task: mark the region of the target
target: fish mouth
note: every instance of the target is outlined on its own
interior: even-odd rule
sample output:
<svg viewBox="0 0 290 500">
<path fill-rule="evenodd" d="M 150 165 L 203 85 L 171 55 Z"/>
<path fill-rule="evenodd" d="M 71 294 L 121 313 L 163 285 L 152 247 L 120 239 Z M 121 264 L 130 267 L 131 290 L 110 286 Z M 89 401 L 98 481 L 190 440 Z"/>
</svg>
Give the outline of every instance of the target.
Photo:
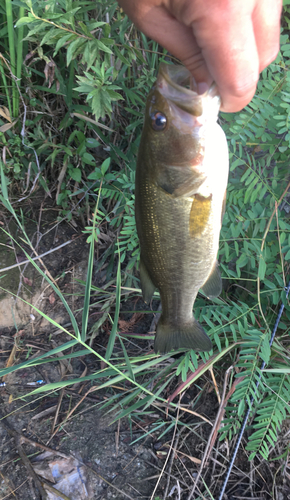
<svg viewBox="0 0 290 500">
<path fill-rule="evenodd" d="M 188 69 L 181 65 L 174 65 L 162 63 L 160 65 L 156 84 L 159 91 L 163 96 L 165 98 L 175 103 L 178 107 L 194 116 L 202 116 L 210 108 L 212 114 L 218 114 L 221 102 L 215 82 L 202 94 L 198 94 L 197 85 L 194 78 Z"/>
</svg>

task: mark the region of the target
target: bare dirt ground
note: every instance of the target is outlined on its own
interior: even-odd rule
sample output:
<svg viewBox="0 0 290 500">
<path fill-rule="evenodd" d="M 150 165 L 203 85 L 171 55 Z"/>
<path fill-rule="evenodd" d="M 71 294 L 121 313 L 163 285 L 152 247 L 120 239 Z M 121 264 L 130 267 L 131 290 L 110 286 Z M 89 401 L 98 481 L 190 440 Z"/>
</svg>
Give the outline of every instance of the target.
<svg viewBox="0 0 290 500">
<path fill-rule="evenodd" d="M 0 391 L 0 500 L 9 499 L 27 500 L 40 498 L 80 500 L 85 499 L 161 499 L 186 500 L 190 495 L 219 406 L 212 379 L 208 375 L 196 386 L 192 387 L 183 395 L 182 406 L 190 410 L 194 400 L 196 416 L 189 412 L 180 411 L 178 418 L 182 425 L 171 427 L 168 433 L 163 432 L 178 415 L 163 408 L 151 407 L 149 411 L 115 421 L 116 412 L 110 412 L 109 404 L 123 387 L 115 386 L 102 391 L 92 391 L 91 383 L 77 383 L 68 388 L 26 396 L 39 383 L 51 383 L 70 378 L 76 379 L 100 369 L 100 363 L 93 354 L 66 360 L 60 360 L 11 373 L 1 380 Z M 77 280 L 86 281 L 88 248 L 80 228 L 66 222 L 56 225 L 54 212 L 48 210 L 38 225 L 39 213 L 31 205 L 26 213 L 27 230 L 40 255 L 69 241 L 70 243 L 44 257 L 42 268 L 52 276 L 65 296 L 77 320 L 81 320 L 84 286 Z M 0 368 L 22 362 L 29 356 L 38 356 L 68 341 L 70 337 L 50 323 L 28 305 L 0 290 Z M 250 464 L 242 446 L 228 485 L 226 499 L 290 500 L 290 473 L 288 455 L 272 462 L 258 460 Z M 57 323 L 69 326 L 69 318 L 60 300 L 30 263 L 26 268 L 22 266 L 0 274 L 0 285 L 38 307 Z M 192 498 L 217 498 L 234 444 L 234 440 L 222 444 L 217 441 L 203 470 L 199 486 Z M 144 303 L 134 298 L 122 304 L 119 327 L 132 323 L 137 332 L 148 332 L 154 314 L 135 314 L 127 311 L 146 309 Z M 0 269 L 25 261 L 25 256 L 3 232 L 0 237 Z M 104 354 L 109 336 L 105 327 L 94 340 L 93 348 Z M 282 453 L 289 442 L 289 426 L 286 421 L 275 455 Z M 1 225 L 20 241 L 20 234 L 14 223 L 5 216 Z M 94 284 L 104 283 L 96 264 Z M 151 349 L 150 340 L 139 346 L 146 352 Z M 94 311 L 90 318 L 89 328 L 94 324 L 96 317 Z M 167 421 L 166 426 L 156 430 L 157 423 Z M 217 381 L 222 391 L 223 373 Z M 55 489 L 62 489 L 62 494 L 58 496 Z M 205 483 L 212 493 L 207 492 Z"/>
</svg>

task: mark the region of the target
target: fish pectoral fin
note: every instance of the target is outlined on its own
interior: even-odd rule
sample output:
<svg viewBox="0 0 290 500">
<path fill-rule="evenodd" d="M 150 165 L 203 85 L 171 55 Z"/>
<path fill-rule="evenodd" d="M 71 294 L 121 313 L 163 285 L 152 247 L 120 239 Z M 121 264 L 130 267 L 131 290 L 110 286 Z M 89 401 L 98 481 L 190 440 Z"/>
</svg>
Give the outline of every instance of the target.
<svg viewBox="0 0 290 500">
<path fill-rule="evenodd" d="M 193 198 L 190 214 L 189 221 L 189 233 L 192 238 L 201 236 L 207 225 L 210 217 L 212 204 L 212 195 L 206 198 L 198 194 L 196 194 Z"/>
<path fill-rule="evenodd" d="M 217 261 L 215 261 L 210 274 L 207 280 L 203 285 L 201 289 L 206 296 L 211 299 L 219 296 L 222 290 L 222 282 L 221 275 L 219 269 L 219 265 Z"/>
<path fill-rule="evenodd" d="M 150 303 L 156 287 L 155 286 L 152 281 L 149 275 L 146 267 L 141 256 L 140 261 L 140 269 L 139 267 L 142 293 L 143 298 L 144 302 L 149 303 Z"/>
<path fill-rule="evenodd" d="M 221 224 L 222 226 L 223 219 L 226 209 L 226 198 L 227 192 L 226 189 L 224 194 L 222 206 L 221 217 Z"/>
<path fill-rule="evenodd" d="M 156 353 L 166 353 L 173 349 L 181 348 L 192 349 L 196 351 L 210 351 L 212 348 L 212 344 L 210 339 L 202 327 L 194 317 L 192 317 L 192 322 L 185 324 L 180 323 L 172 324 L 168 322 L 161 316 L 157 326 L 154 348 Z"/>
</svg>

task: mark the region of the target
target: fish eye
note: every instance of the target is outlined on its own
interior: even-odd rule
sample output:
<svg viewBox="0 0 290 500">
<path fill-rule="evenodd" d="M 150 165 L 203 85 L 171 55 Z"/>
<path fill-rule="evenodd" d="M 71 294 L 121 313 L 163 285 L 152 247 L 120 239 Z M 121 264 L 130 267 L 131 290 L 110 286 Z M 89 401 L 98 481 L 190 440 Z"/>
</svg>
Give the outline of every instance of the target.
<svg viewBox="0 0 290 500">
<path fill-rule="evenodd" d="M 151 125 L 154 131 L 161 131 L 165 129 L 167 124 L 167 119 L 165 115 L 163 113 L 159 112 L 156 112 L 151 114 Z"/>
</svg>

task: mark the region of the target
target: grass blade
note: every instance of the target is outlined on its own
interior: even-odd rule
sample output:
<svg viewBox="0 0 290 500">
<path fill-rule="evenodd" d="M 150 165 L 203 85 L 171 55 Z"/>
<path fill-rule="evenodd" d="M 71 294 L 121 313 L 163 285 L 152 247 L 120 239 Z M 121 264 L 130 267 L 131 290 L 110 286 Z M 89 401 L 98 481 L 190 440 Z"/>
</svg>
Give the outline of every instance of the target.
<svg viewBox="0 0 290 500">
<path fill-rule="evenodd" d="M 2 78 L 3 84 L 3 88 L 4 86 L 7 101 L 7 105 L 9 110 L 10 116 L 12 116 L 12 111 L 11 100 L 8 87 L 7 81 L 4 69 L 4 65 L 1 55 L 0 57 L 0 71 Z"/>
<path fill-rule="evenodd" d="M 10 203 L 8 198 L 8 194 L 6 178 L 4 172 L 3 163 L 0 159 L 1 182 L 1 189 L 3 194 L 4 200 L 1 201 L 4 203 L 5 207 L 7 205 L 3 202 L 5 201 Z M 13 211 L 14 213 L 14 210 Z"/>
<path fill-rule="evenodd" d="M 40 361 L 43 360 L 48 357 L 70 348 L 76 345 L 77 344 L 77 340 L 75 339 L 70 341 L 55 348 L 50 351 L 43 354 L 31 360 L 28 360 L 15 366 L 12 366 L 8 368 L 1 369 L 0 372 L 0 377 L 1 377 L 8 374 L 20 369 L 25 368 L 31 367 L 40 364 Z M 60 359 L 59 357 L 58 360 Z"/>
<path fill-rule="evenodd" d="M 124 356 L 126 363 L 127 368 L 130 375 L 130 378 L 132 378 L 132 380 L 135 380 L 134 374 L 132 368 L 132 364 L 131 366 L 130 360 L 126 351 L 126 349 L 121 338 L 119 336 L 119 340 L 121 344 L 123 350 Z"/>
<path fill-rule="evenodd" d="M 120 259 L 119 257 L 117 273 L 116 286 L 116 303 L 114 320 L 113 325 L 109 339 L 105 357 L 106 360 L 109 360 L 112 354 L 113 349 L 115 342 L 117 331 L 119 315 L 120 307 L 121 285 L 121 274 L 120 263 Z"/>
<path fill-rule="evenodd" d="M 88 265 L 87 278 L 85 288 L 85 293 L 83 310 L 82 321 L 81 338 L 84 342 L 86 339 L 87 329 L 89 313 L 90 299 L 91 288 L 94 258 L 94 238 L 91 239 L 90 246 Z"/>
</svg>

